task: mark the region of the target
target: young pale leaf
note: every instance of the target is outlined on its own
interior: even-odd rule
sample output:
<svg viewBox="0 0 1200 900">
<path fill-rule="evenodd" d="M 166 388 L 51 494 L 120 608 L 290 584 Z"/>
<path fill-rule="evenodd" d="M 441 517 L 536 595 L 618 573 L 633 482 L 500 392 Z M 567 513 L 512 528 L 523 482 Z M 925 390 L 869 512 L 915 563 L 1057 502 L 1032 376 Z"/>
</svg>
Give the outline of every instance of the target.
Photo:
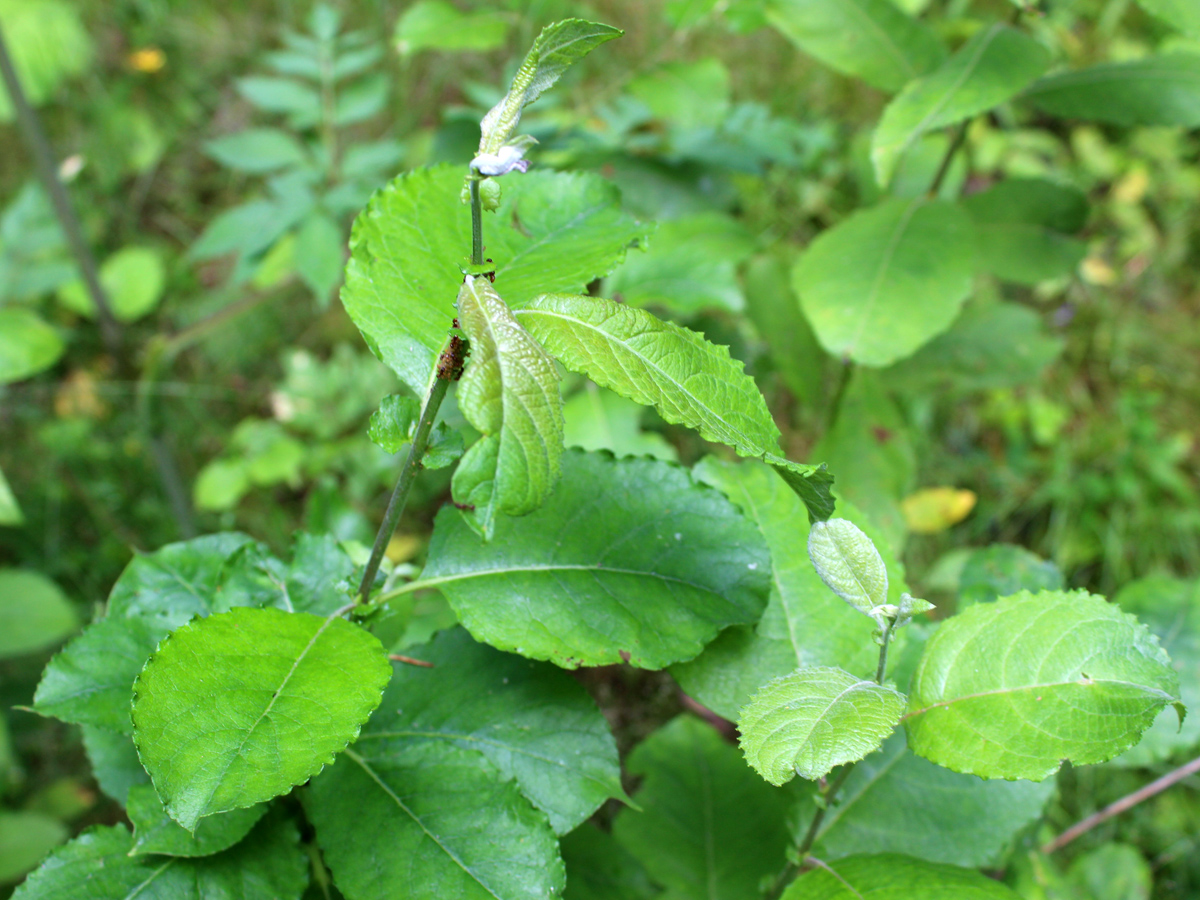
<svg viewBox="0 0 1200 900">
<path fill-rule="evenodd" d="M 79 624 L 74 608 L 57 584 L 38 572 L 18 569 L 0 568 L 0 659 L 32 653 L 54 646 L 76 630 Z"/>
<path fill-rule="evenodd" d="M 850 856 L 823 867 L 814 868 L 796 880 L 784 894 L 782 900 L 861 900 L 867 896 L 872 900 L 1019 900 L 1019 896 L 1007 887 L 972 870 L 939 864 L 896 854 Z"/>
<path fill-rule="evenodd" d="M 743 370 L 741 362 L 730 357 L 728 348 L 708 342 L 701 335 L 635 308 L 599 298 L 562 295 L 546 295 L 535 299 L 517 315 L 539 342 L 568 368 L 585 374 L 596 383 L 638 403 L 654 406 L 666 421 L 694 428 L 706 439 L 731 445 L 742 456 L 757 456 L 773 464 L 805 502 L 813 519 L 828 518 L 834 507 L 829 490 L 833 480 L 823 468 L 792 463 L 777 455 L 779 432 L 754 381 Z"/>
<path fill-rule="evenodd" d="M 739 716 L 740 745 L 749 764 L 770 783 L 780 787 L 797 775 L 810 780 L 821 778 L 838 765 L 859 760 L 878 749 L 897 724 L 904 708 L 904 696 L 891 688 L 863 680 L 835 667 L 816 667 L 799 670 L 762 686 Z"/>
<path fill-rule="evenodd" d="M 872 159 L 879 185 L 888 185 L 904 155 L 923 134 L 968 119 L 1012 98 L 1044 73 L 1050 61 L 1050 55 L 1042 45 L 1015 29 L 1001 24 L 995 24 L 980 31 L 953 56 L 932 73 L 907 85 L 886 109 L 873 138 Z"/>
<path fill-rule="evenodd" d="M 133 856 L 151 854 L 182 857 L 194 857 L 209 856 L 227 849 L 242 840 L 267 811 L 267 804 L 261 804 L 205 818 L 198 823 L 193 835 L 169 817 L 152 785 L 142 784 L 131 787 L 128 795 L 127 814 L 134 827 L 134 841 L 128 853 Z"/>
<path fill-rule="evenodd" d="M 478 154 L 496 154 L 512 138 L 524 108 L 554 84 L 568 68 L 598 46 L 623 34 L 618 28 L 577 19 L 568 19 L 547 25 L 541 32 L 516 73 L 508 93 L 482 120 Z"/>
<path fill-rule="evenodd" d="M 341 619 L 267 609 L 240 609 L 201 619 L 173 632 L 150 659 L 134 686 L 134 735 L 140 757 L 173 819 L 192 832 L 202 817 L 254 805 L 282 793 L 314 775 L 353 739 L 378 703 L 391 673 L 382 645 L 371 634 Z"/>
<path fill-rule="evenodd" d="M 494 542 L 485 545 L 453 508 L 438 513 L 422 582 L 440 588 L 472 635 L 494 647 L 571 668 L 626 662 L 649 669 L 694 657 L 722 628 L 757 621 L 766 602 L 771 561 L 760 533 L 719 492 L 695 483 L 684 469 L 664 462 L 571 450 L 563 456 L 564 480 L 541 509 L 525 517 L 498 520 Z M 640 523 L 632 533 L 628 523 Z"/>
<path fill-rule="evenodd" d="M 26 307 L 10 307 L 0 309 L 0 385 L 22 380 L 52 366 L 62 356 L 66 345 L 57 331 L 32 310 Z"/>
<path fill-rule="evenodd" d="M 462 176 L 460 167 L 444 165 L 404 174 L 376 194 L 355 223 L 341 301 L 376 356 L 398 373 L 408 388 L 422 395 L 455 314 L 454 300 L 462 285 L 462 267 L 468 263 L 471 240 L 470 211 L 459 202 Z M 545 291 L 581 291 L 592 279 L 606 275 L 624 259 L 628 245 L 646 234 L 646 228 L 619 210 L 618 188 L 597 175 L 538 172 L 509 183 L 495 218 L 489 217 L 486 228 L 487 255 L 494 261 L 497 285 L 514 308 Z"/>
<path fill-rule="evenodd" d="M 937 67 L 945 57 L 945 50 L 932 31 L 888 0 L 768 0 L 766 7 L 770 23 L 796 45 L 831 67 L 887 91 L 897 91 L 910 81 Z"/>
<path fill-rule="evenodd" d="M 91 625 L 53 658 L 44 671 L 34 698 L 34 707 L 39 713 L 76 724 L 96 726 L 131 735 L 134 728 L 130 717 L 133 684 L 148 659 L 167 632 L 160 624 L 138 620 L 111 616 Z"/>
<path fill-rule="evenodd" d="M 371 441 L 389 453 L 394 454 L 411 441 L 411 435 L 420 417 L 421 410 L 419 402 L 411 396 L 393 395 L 384 398 L 378 410 L 371 414 L 368 435 Z"/>
<path fill-rule="evenodd" d="M 1155 16 L 1192 38 L 1200 38 L 1200 7 L 1190 0 L 1138 0 L 1141 6 Z"/>
<path fill-rule="evenodd" d="M 928 642 L 913 679 L 905 722 L 912 751 L 947 768 L 988 778 L 1027 778 L 1038 782 L 1057 771 L 1064 759 L 1079 764 L 1103 762 L 1134 745 L 1164 705 L 1179 704 L 1179 678 L 1155 637 L 1132 617 L 1102 598 L 1082 592 L 1043 592 L 1035 595 L 1026 591 L 990 604 L 978 604 L 945 622 Z"/>
<path fill-rule="evenodd" d="M 941 768 L 909 752 L 902 728 L 886 740 L 881 750 L 860 761 L 841 788 L 835 805 L 824 815 L 813 853 L 826 861 L 861 853 L 901 853 L 934 862 L 970 867 L 993 866 L 1015 834 L 1038 817 L 1055 789 L 1053 778 L 1044 782 L 987 780 Z M 806 800 L 794 828 L 800 834 L 806 831 L 817 808 Z"/>
<path fill-rule="evenodd" d="M 545 818 L 481 753 L 446 744 L 379 741 L 349 749 L 303 793 L 305 809 L 337 887 L 352 900 L 446 900 L 521 900 L 561 895 L 565 876 L 554 833 Z"/>
<path fill-rule="evenodd" d="M 1200 739 L 1200 673 L 1200 586 L 1197 582 L 1159 576 L 1151 576 L 1126 584 L 1114 600 L 1125 611 L 1135 615 L 1159 637 L 1180 676 L 1180 695 L 1190 712 L 1181 727 L 1173 710 L 1164 709 L 1139 743 L 1115 762 L 1121 765 L 1146 766 L 1168 759 L 1175 754 L 1195 747 Z"/>
<path fill-rule="evenodd" d="M 806 314 L 823 347 L 833 355 L 869 366 L 885 366 L 909 355 L 950 326 L 971 290 L 975 267 L 975 244 L 970 219 L 960 206 L 921 198 L 910 200 L 896 198 L 857 213 L 820 235 L 809 247 L 793 269 L 793 282 Z"/>
<path fill-rule="evenodd" d="M 1056 116 L 1097 121 L 1122 126 L 1149 125 L 1200 127 L 1200 53 L 1178 52 L 1125 62 L 1103 64 L 1048 76 L 1033 84 L 1023 97 L 1040 110 Z"/>
<path fill-rule="evenodd" d="M 768 545 L 772 562 L 772 584 L 769 604 L 757 626 L 728 628 L 693 661 L 671 667 L 671 673 L 690 696 L 732 721 L 760 685 L 802 667 L 833 666 L 864 675 L 874 671 L 879 650 L 870 638 L 875 626 L 831 592 L 817 574 L 806 552 L 808 526 L 801 501 L 769 467 L 755 462 L 722 462 L 710 457 L 701 461 L 694 470 L 696 477 L 722 491 L 758 526 Z M 892 554 L 887 543 L 859 511 L 841 502 L 840 513 L 861 526 L 879 547 L 889 573 L 888 603 L 898 604 L 904 591 L 903 566 Z M 901 631 L 895 639 L 904 643 L 906 631 Z"/>
<path fill-rule="evenodd" d="M 825 522 L 814 523 L 810 529 L 807 545 L 809 557 L 819 576 L 828 588 L 864 615 L 873 616 L 877 607 L 886 604 L 888 592 L 888 573 L 879 552 L 870 538 L 850 521 L 843 519 L 831 519 Z"/>
<path fill-rule="evenodd" d="M 638 745 L 628 759 L 628 773 L 645 777 L 635 798 L 642 810 L 624 809 L 616 816 L 612 831 L 618 842 L 643 865 L 653 878 L 668 889 L 670 898 L 747 898 L 760 896 L 759 880 L 780 870 L 790 840 L 785 826 L 790 802 L 787 794 L 769 786 L 748 769 L 735 748 L 724 741 L 711 726 L 689 715 L 679 716 Z"/>
<path fill-rule="evenodd" d="M 218 855 L 195 859 L 131 855 L 133 840 L 125 826 L 93 827 L 51 855 L 15 892 L 12 900 L 106 900 L 135 897 L 139 900 L 213 900 L 220 897 L 241 900 L 299 900 L 308 883 L 309 860 L 299 845 L 299 833 L 294 822 L 275 816 L 261 823 L 244 841 Z"/>
<path fill-rule="evenodd" d="M 497 514 L 520 516 L 531 512 L 543 504 L 560 476 L 563 445 L 561 401 L 558 372 L 541 347 L 520 324 L 486 278 L 467 275 L 458 298 L 459 320 L 471 343 L 471 354 L 457 392 L 458 405 L 469 423 L 485 435 L 465 455 L 451 482 L 456 502 L 472 507 L 472 516 L 486 538 L 492 537 Z"/>
<path fill-rule="evenodd" d="M 514 778 L 522 793 L 547 815 L 554 830 L 561 835 L 576 827 L 610 797 L 625 797 L 620 782 L 616 747 L 603 716 L 586 692 L 574 679 L 552 665 L 530 661 L 478 644 L 461 628 L 441 633 L 428 645 L 408 648 L 404 652 L 433 665 L 433 669 L 399 666 L 382 701 L 380 712 L 371 719 L 354 746 L 357 752 L 376 756 L 415 744 L 442 742 L 481 753 L 495 765 L 504 779 Z"/>
</svg>

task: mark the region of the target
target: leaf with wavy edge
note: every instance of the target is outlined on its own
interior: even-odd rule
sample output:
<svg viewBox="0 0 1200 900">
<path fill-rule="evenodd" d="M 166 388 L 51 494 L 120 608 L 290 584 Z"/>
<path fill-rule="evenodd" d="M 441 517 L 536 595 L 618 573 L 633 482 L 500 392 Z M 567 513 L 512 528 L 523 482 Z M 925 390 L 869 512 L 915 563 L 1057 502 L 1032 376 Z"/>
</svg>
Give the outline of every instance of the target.
<svg viewBox="0 0 1200 900">
<path fill-rule="evenodd" d="M 452 486 L 456 502 L 473 507 L 473 517 L 486 538 L 492 537 L 497 513 L 520 517 L 540 507 L 559 479 L 563 446 L 563 422 L 557 370 L 536 341 L 524 330 L 486 278 L 467 276 L 458 298 L 459 322 L 471 341 L 471 354 L 457 392 L 458 405 L 469 422 L 485 436 L 467 451 L 453 477 Z"/>
<path fill-rule="evenodd" d="M 341 619 L 267 609 L 239 609 L 195 621 L 171 634 L 157 649 L 134 685 L 134 736 L 139 755 L 172 818 L 192 832 L 202 817 L 254 805 L 283 793 L 313 776 L 353 739 L 379 702 L 392 671 L 380 642 L 367 632 Z"/>
<path fill-rule="evenodd" d="M 1134 745 L 1166 704 L 1179 704 L 1179 678 L 1157 640 L 1143 624 L 1102 598 L 1083 592 L 1022 592 L 991 604 L 979 604 L 946 621 L 930 639 L 913 678 L 905 721 L 910 747 L 921 756 L 953 770 L 989 778 L 1027 778 L 1038 782 L 1057 771 L 1064 759 L 1077 764 L 1102 763 Z"/>
<path fill-rule="evenodd" d="M 773 465 L 804 501 L 813 520 L 825 519 L 833 512 L 832 477 L 821 467 L 796 464 L 778 455 L 779 432 L 753 379 L 746 375 L 741 362 L 730 357 L 728 348 L 714 344 L 686 328 L 660 320 L 648 312 L 601 298 L 549 294 L 536 298 L 516 314 L 532 335 L 567 368 L 585 374 L 598 384 L 639 403 L 654 406 L 666 421 L 696 429 L 703 438 L 732 446 L 741 456 L 758 457 Z"/>
<path fill-rule="evenodd" d="M 739 715 L 740 745 L 749 764 L 770 783 L 780 787 L 797 775 L 810 780 L 821 778 L 836 766 L 859 760 L 878 749 L 895 727 L 904 708 L 904 696 L 893 689 L 856 677 L 832 666 L 802 669 L 763 685 Z"/>
</svg>

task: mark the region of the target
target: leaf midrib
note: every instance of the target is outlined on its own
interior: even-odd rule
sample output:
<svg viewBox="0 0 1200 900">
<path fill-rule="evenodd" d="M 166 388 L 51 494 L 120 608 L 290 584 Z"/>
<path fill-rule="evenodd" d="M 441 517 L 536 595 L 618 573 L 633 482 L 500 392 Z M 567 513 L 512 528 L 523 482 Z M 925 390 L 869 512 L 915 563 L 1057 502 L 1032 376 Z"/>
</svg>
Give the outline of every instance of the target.
<svg viewBox="0 0 1200 900">
<path fill-rule="evenodd" d="M 916 710 L 905 713 L 900 720 L 900 724 L 938 708 L 948 708 L 957 703 L 992 696 L 1000 696 L 1024 692 L 1046 690 L 1070 686 L 1090 687 L 1095 686 L 1120 686 L 1132 688 L 1149 696 L 1158 696 L 1164 698 L 1166 703 L 1177 702 L 1177 698 L 1158 688 L 1117 679 L 1091 678 L 1087 681 L 1073 680 L 1000 688 L 952 698 L 934 703 Z"/>
</svg>

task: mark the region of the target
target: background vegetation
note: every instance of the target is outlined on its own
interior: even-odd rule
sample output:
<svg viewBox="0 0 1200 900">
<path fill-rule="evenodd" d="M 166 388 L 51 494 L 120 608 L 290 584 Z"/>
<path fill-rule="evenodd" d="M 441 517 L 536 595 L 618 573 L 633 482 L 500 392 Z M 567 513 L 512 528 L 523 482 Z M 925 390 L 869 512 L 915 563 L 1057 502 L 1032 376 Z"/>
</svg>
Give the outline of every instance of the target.
<svg viewBox="0 0 1200 900">
<path fill-rule="evenodd" d="M 827 68 L 772 29 L 755 1 L 423 3 L 246 0 L 237 4 L 150 0 L 0 0 L 0 26 L 45 126 L 119 324 L 118 344 L 107 343 L 3 92 L 0 102 L 0 706 L 0 897 L 51 847 L 86 825 L 123 815 L 92 781 L 77 730 L 12 708 L 28 703 L 50 653 L 94 614 L 132 553 L 219 528 L 243 530 L 282 553 L 299 527 L 370 546 L 398 461 L 367 438 L 367 417 L 399 383 L 366 349 L 336 298 L 351 220 L 374 190 L 400 171 L 441 160 L 465 165 L 475 153 L 480 118 L 500 96 L 514 61 L 546 22 L 574 14 L 617 25 L 627 35 L 586 60 L 524 117 L 535 166 L 596 170 L 620 186 L 628 212 L 660 223 L 649 244 L 595 290 L 660 312 L 730 346 L 766 392 L 791 458 L 829 462 L 845 495 L 871 515 L 902 559 L 913 591 L 944 606 L 994 597 L 1014 573 L 1112 596 L 1147 577 L 1170 578 L 1181 624 L 1195 607 L 1200 537 L 1195 418 L 1200 407 L 1200 142 L 1194 129 L 1082 123 L 1009 107 L 972 121 L 945 172 L 953 131 L 926 136 L 903 163 L 892 193 L 977 194 L 1003 178 L 1049 177 L 1086 195 L 1087 211 L 1075 227 L 1040 234 L 1052 257 L 1005 277 L 979 276 L 955 336 L 883 371 L 853 368 L 823 353 L 794 298 L 789 271 L 801 247 L 880 196 L 871 167 L 871 135 L 888 95 Z M 1200 889 L 1200 782 L 1187 781 L 1051 856 L 1031 852 L 1045 839 L 1189 757 L 1187 746 L 1166 753 L 1061 775 L 1043 833 L 1024 834 L 1006 864 L 1008 880 L 1028 897 L 1191 897 Z M 1129 0 L 1051 0 L 1027 27 L 1072 67 L 1200 46 Z M 720 450 L 599 389 L 565 381 L 567 442 L 692 462 Z M 580 675 L 607 714 L 624 753 L 688 702 L 668 676 L 618 667 Z M 442 469 L 424 475 L 388 554 L 393 564 L 419 563 L 450 480 Z M 983 20 L 1011 17 L 1010 0 L 894 0 L 957 45 Z M 454 621 L 438 597 L 423 597 L 394 624 L 397 650 Z M 1200 633 L 1172 648 L 1187 688 L 1200 678 Z M 46 619 L 30 624 L 26 605 L 35 597 Z"/>
</svg>

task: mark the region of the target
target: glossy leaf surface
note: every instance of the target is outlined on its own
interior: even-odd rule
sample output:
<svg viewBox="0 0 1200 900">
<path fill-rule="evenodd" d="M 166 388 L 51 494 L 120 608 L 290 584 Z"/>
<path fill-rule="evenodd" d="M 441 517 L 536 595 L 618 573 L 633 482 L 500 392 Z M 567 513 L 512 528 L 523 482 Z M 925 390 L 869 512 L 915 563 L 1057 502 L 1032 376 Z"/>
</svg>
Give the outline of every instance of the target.
<svg viewBox="0 0 1200 900">
<path fill-rule="evenodd" d="M 954 867 L 894 854 L 854 856 L 829 864 L 830 871 L 823 868 L 813 869 L 796 880 L 783 896 L 783 900 L 860 900 L 865 897 L 875 900 L 912 900 L 917 897 L 927 900 L 1018 900 L 1018 895 L 1002 884 L 972 870 Z"/>
<path fill-rule="evenodd" d="M 908 356 L 950 326 L 970 292 L 975 264 L 975 245 L 969 217 L 957 206 L 941 201 L 896 199 L 854 214 L 815 239 L 793 269 L 793 282 L 806 314 L 821 343 L 830 354 L 869 366 L 884 366 Z"/>
<path fill-rule="evenodd" d="M 830 666 L 802 669 L 763 685 L 739 715 L 740 744 L 748 763 L 769 782 L 779 787 L 797 775 L 812 781 L 822 777 L 838 765 L 859 760 L 878 749 L 895 727 L 904 708 L 904 696 L 893 689 L 854 676 Z"/>
<path fill-rule="evenodd" d="M 944 623 L 927 644 L 912 683 L 905 722 L 910 745 L 917 754 L 953 770 L 989 778 L 1026 778 L 1039 781 L 1054 773 L 1066 758 L 1079 765 L 1105 761 L 1134 745 L 1164 706 L 1179 702 L 1179 680 L 1167 656 L 1146 627 L 1102 598 L 1082 592 L 1023 592 L 990 604 L 977 604 Z"/>
<path fill-rule="evenodd" d="M 694 482 L 686 470 L 667 463 L 571 450 L 563 457 L 564 479 L 543 507 L 528 516 L 498 520 L 494 541 L 484 544 L 455 509 L 446 508 L 438 515 L 422 580 L 442 591 L 473 636 L 496 647 L 568 667 L 626 662 L 653 669 L 695 656 L 723 627 L 756 621 L 766 603 L 770 562 L 759 531 L 716 491 Z"/>
<path fill-rule="evenodd" d="M 202 857 L 221 852 L 242 840 L 267 811 L 266 805 L 262 804 L 204 818 L 198 823 L 193 835 L 168 816 L 152 785 L 144 784 L 132 787 L 128 795 L 127 814 L 134 827 L 134 839 L 129 855 L 153 854 L 182 857 Z"/>
<path fill-rule="evenodd" d="M 204 816 L 254 805 L 284 792 L 314 775 L 355 737 L 378 703 L 391 672 L 381 645 L 373 636 L 344 620 L 268 609 L 239 609 L 196 621 L 172 633 L 147 664 L 134 686 L 134 734 L 140 757 L 173 819 L 191 831 Z"/>
</svg>

